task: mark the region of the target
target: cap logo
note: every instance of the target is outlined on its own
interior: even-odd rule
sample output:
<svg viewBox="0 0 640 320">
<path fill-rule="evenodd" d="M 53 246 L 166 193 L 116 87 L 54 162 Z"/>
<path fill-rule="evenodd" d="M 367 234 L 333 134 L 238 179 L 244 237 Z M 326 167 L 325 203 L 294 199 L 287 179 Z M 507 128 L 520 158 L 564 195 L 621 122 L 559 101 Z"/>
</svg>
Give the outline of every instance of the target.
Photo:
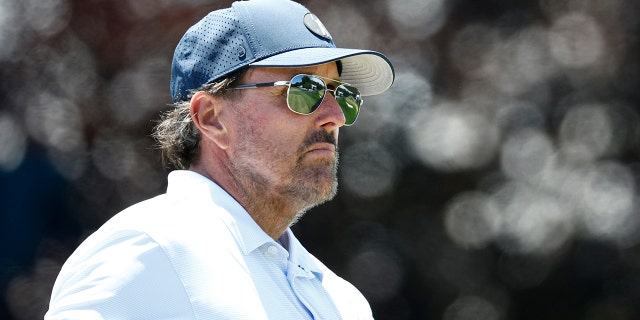
<svg viewBox="0 0 640 320">
<path fill-rule="evenodd" d="M 319 18 L 312 13 L 308 13 L 304 16 L 303 21 L 305 25 L 311 32 L 320 37 L 327 40 L 332 40 L 331 35 L 319 19 Z"/>
</svg>

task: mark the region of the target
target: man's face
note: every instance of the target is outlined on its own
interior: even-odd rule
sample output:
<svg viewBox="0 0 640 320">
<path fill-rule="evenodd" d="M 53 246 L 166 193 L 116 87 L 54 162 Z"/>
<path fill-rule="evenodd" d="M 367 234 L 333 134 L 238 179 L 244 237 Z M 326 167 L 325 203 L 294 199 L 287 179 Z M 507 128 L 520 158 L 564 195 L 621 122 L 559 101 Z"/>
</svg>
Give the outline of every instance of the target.
<svg viewBox="0 0 640 320">
<path fill-rule="evenodd" d="M 228 152 L 232 174 L 240 187 L 245 193 L 263 195 L 283 195 L 303 211 L 332 198 L 336 194 L 337 184 L 337 165 L 338 161 L 337 144 L 339 127 L 344 126 L 344 116 L 334 97 L 329 92 L 321 105 L 312 115 L 300 115 L 288 110 L 286 102 L 286 85 L 247 90 L 243 90 L 242 96 L 234 101 L 232 126 L 229 130 L 231 137 Z M 242 79 L 242 83 L 259 83 L 286 80 L 299 73 L 312 74 L 334 79 L 339 77 L 335 63 L 318 66 L 294 69 L 284 68 L 254 68 Z"/>
</svg>

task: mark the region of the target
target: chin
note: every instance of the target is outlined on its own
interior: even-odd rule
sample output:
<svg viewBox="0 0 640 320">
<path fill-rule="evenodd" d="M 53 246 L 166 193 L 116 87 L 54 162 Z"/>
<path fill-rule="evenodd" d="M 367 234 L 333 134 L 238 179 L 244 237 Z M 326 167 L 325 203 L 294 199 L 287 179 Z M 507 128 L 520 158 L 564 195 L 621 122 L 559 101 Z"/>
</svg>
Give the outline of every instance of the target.
<svg viewBox="0 0 640 320">
<path fill-rule="evenodd" d="M 301 206 L 301 209 L 296 216 L 293 223 L 297 222 L 307 211 L 313 208 L 329 201 L 333 199 L 337 193 L 337 182 L 333 187 L 327 190 L 323 193 L 315 193 L 315 197 L 312 199 L 307 198 Z"/>
<path fill-rule="evenodd" d="M 310 202 L 313 202 L 313 206 L 316 206 L 332 199 L 336 196 L 337 192 L 337 179 L 334 174 L 330 179 L 324 180 L 319 180 L 321 179 L 316 180 L 318 184 L 322 184 L 322 186 L 317 188 L 316 190 L 314 199 Z"/>
<path fill-rule="evenodd" d="M 320 169 L 317 168 L 313 170 L 308 170 L 303 174 L 298 176 L 298 178 L 290 184 L 285 193 L 289 195 L 292 198 L 297 200 L 302 208 L 309 209 L 334 198 L 337 192 L 337 178 L 336 171 L 331 169 L 326 168 Z"/>
</svg>

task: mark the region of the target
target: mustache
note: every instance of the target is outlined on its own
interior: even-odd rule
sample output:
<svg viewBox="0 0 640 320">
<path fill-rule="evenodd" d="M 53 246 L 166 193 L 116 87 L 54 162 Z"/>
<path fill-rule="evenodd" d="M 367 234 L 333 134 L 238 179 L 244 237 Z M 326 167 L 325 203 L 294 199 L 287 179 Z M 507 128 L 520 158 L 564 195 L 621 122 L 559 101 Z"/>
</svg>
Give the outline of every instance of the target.
<svg viewBox="0 0 640 320">
<path fill-rule="evenodd" d="M 337 151 L 338 149 L 337 140 L 334 135 L 324 130 L 320 130 L 313 133 L 305 140 L 300 149 L 300 152 L 303 152 L 309 148 L 316 143 L 329 143 L 334 145 Z"/>
</svg>

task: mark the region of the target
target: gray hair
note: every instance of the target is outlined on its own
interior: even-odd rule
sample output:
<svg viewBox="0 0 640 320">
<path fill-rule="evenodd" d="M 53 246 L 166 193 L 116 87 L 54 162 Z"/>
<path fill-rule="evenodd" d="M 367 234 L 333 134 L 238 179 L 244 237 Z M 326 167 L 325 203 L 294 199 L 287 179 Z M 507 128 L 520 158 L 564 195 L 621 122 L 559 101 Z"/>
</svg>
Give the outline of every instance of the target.
<svg viewBox="0 0 640 320">
<path fill-rule="evenodd" d="M 190 99 L 194 93 L 201 91 L 227 99 L 233 99 L 235 90 L 230 91 L 226 90 L 233 81 L 242 77 L 247 70 L 244 69 L 233 73 L 221 80 L 216 82 L 204 85 L 198 89 L 192 90 L 191 94 L 186 101 L 179 101 L 173 104 L 173 109 L 162 113 L 159 123 L 155 126 L 152 135 L 162 153 L 163 164 L 168 167 L 179 169 L 188 169 L 191 164 L 198 158 L 199 154 L 200 132 L 192 120 L 190 113 Z"/>
</svg>

